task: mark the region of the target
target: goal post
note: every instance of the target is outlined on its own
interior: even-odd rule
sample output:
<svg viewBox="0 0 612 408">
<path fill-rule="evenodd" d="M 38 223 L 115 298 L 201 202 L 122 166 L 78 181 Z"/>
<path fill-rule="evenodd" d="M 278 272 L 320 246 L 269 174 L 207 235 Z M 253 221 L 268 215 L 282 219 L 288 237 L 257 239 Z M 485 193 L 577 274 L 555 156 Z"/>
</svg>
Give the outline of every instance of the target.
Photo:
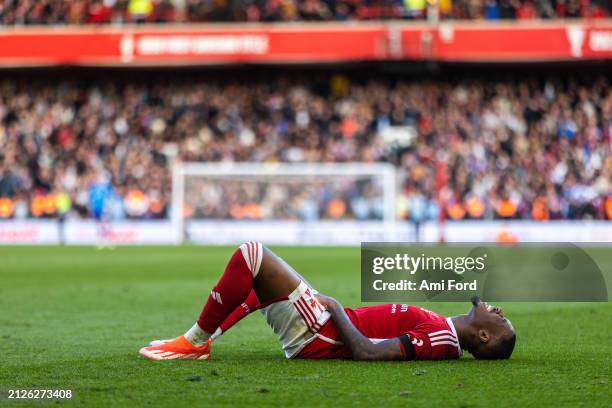
<svg viewBox="0 0 612 408">
<path fill-rule="evenodd" d="M 252 239 L 271 239 L 277 243 L 298 244 L 307 244 L 310 239 L 312 244 L 335 243 L 358 243 L 357 239 L 364 240 L 388 240 L 393 238 L 396 222 L 396 168 L 387 163 L 218 163 L 180 162 L 173 165 L 171 218 L 173 226 L 181 241 L 222 244 L 241 241 L 244 235 L 256 235 Z M 354 237 L 344 236 L 351 233 L 359 235 Z"/>
</svg>

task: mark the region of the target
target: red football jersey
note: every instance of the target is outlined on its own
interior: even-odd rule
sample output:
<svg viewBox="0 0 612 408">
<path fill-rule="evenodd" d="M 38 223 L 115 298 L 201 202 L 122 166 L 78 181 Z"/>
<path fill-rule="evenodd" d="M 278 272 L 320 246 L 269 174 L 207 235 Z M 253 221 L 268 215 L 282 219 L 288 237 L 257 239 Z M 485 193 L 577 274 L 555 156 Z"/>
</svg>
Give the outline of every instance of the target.
<svg viewBox="0 0 612 408">
<path fill-rule="evenodd" d="M 385 304 L 383 305 L 359 307 L 355 309 L 345 308 L 347 315 L 360 332 L 375 342 L 397 337 L 407 334 L 413 346 L 415 360 L 457 359 L 462 353 L 456 331 L 451 319 L 418 306 L 399 304 Z M 351 358 L 350 352 L 342 343 L 331 318 L 316 335 L 317 339 L 306 346 L 297 358 Z"/>
</svg>

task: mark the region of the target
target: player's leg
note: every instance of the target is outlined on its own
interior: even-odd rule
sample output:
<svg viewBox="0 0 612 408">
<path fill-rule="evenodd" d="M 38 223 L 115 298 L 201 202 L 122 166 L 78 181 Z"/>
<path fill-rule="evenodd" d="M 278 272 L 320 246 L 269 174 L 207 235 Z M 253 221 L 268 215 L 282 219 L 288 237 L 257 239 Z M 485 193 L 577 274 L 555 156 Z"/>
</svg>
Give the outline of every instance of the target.
<svg viewBox="0 0 612 408">
<path fill-rule="evenodd" d="M 221 335 L 227 332 L 228 330 L 250 314 L 267 305 L 259 303 L 257 296 L 254 290 L 252 290 L 243 303 L 234 309 L 230 314 L 220 325 L 210 337 L 213 341 Z M 152 346 L 156 346 L 170 342 L 175 339 L 169 339 L 167 340 L 154 340 L 148 345 Z"/>
<path fill-rule="evenodd" d="M 300 285 L 301 280 L 298 274 L 287 264 L 259 243 L 250 242 L 240 246 L 231 257 L 222 276 L 211 292 L 198 320 L 191 329 L 181 336 L 167 343 L 154 345 L 141 349 L 140 353 L 147 357 L 155 359 L 192 358 L 205 359 L 209 356 L 210 340 L 215 332 L 219 333 L 222 327 L 229 328 L 247 314 L 237 309 L 246 305 L 249 311 L 256 308 L 254 304 L 253 289 L 259 302 L 268 302 L 287 297 L 291 293 Z"/>
<path fill-rule="evenodd" d="M 252 290 L 243 303 L 239 306 L 235 308 L 216 330 L 210 338 L 214 340 L 223 333 L 224 333 L 244 318 L 261 307 L 254 290 Z M 169 339 L 167 340 L 154 340 L 148 345 L 153 346 L 157 346 L 171 341 L 175 339 Z"/>
<path fill-rule="evenodd" d="M 220 335 L 219 328 L 226 330 L 261 304 L 265 304 L 286 298 L 299 284 L 301 280 L 297 272 L 279 257 L 259 243 L 248 243 L 242 245 L 233 255 L 223 275 L 219 281 L 213 288 L 197 322 L 185 336 L 196 345 L 205 341 L 216 333 Z"/>
<path fill-rule="evenodd" d="M 251 292 L 245 301 L 239 306 L 224 320 L 211 337 L 213 340 L 217 337 L 226 332 L 245 317 L 251 313 L 267 306 L 275 301 L 284 300 L 299 284 L 300 280 L 307 283 L 303 277 L 281 258 L 268 249 L 264 247 L 263 250 L 264 255 L 258 276 L 254 279 L 254 285 L 257 289 L 257 295 L 255 289 Z M 290 292 L 289 288 L 294 288 Z"/>
</svg>

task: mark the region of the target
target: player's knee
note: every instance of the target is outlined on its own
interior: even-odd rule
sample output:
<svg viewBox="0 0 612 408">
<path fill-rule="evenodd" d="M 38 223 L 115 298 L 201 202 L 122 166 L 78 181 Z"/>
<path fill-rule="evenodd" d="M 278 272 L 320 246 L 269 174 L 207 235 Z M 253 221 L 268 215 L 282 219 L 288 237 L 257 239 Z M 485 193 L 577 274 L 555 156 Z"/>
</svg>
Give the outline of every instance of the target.
<svg viewBox="0 0 612 408">
<path fill-rule="evenodd" d="M 239 250 L 240 250 L 242 254 L 247 266 L 251 272 L 254 278 L 256 277 L 259 272 L 261 265 L 263 257 L 263 252 L 264 246 L 259 242 L 251 241 L 243 244 L 239 246 Z"/>
</svg>

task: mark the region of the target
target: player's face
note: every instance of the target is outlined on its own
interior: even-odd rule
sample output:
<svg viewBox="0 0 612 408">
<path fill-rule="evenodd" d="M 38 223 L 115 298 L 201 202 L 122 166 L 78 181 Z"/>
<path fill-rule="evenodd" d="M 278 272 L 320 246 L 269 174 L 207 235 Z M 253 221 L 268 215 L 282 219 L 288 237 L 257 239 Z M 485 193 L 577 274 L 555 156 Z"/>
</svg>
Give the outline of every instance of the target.
<svg viewBox="0 0 612 408">
<path fill-rule="evenodd" d="M 472 307 L 468 314 L 472 322 L 476 327 L 486 329 L 492 332 L 501 332 L 509 330 L 514 332 L 511 322 L 505 317 L 501 308 L 495 306 L 489 305 L 478 297 L 474 297 L 472 300 Z"/>
</svg>

